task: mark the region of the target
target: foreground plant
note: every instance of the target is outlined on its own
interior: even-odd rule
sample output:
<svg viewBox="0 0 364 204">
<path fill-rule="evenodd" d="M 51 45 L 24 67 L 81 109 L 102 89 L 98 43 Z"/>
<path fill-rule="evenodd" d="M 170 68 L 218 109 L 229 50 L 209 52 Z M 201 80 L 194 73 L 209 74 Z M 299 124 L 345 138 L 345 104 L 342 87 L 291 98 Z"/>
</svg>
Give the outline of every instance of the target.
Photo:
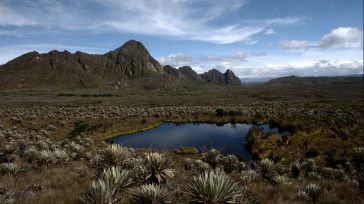
<svg viewBox="0 0 364 204">
<path fill-rule="evenodd" d="M 101 174 L 101 179 L 105 181 L 107 183 L 114 187 L 116 192 L 126 189 L 132 182 L 132 177 L 131 173 L 127 170 L 122 169 L 119 167 L 109 167 L 111 168 L 104 169 L 102 176 Z"/>
<path fill-rule="evenodd" d="M 1 194 L 0 197 L 0 204 L 10 204 L 14 203 L 14 201 L 9 195 L 5 193 L 6 194 Z"/>
<path fill-rule="evenodd" d="M 20 168 L 17 164 L 13 163 L 4 163 L 0 164 L 0 172 L 3 173 L 15 174 L 16 173 L 20 170 Z"/>
<path fill-rule="evenodd" d="M 292 164 L 291 167 L 291 173 L 293 178 L 298 178 L 300 176 L 301 170 L 301 166 L 299 162 L 296 162 Z"/>
<path fill-rule="evenodd" d="M 223 163 L 225 172 L 229 173 L 239 168 L 240 162 L 239 164 L 239 159 L 234 155 L 227 155 L 227 156 L 223 158 Z"/>
<path fill-rule="evenodd" d="M 202 159 L 203 161 L 208 163 L 212 168 L 216 168 L 222 160 L 223 159 L 223 155 L 220 152 L 220 151 L 214 148 L 213 148 L 208 151 L 203 153 L 202 155 Z"/>
<path fill-rule="evenodd" d="M 263 173 L 268 173 L 272 171 L 273 171 L 274 167 L 274 162 L 271 160 L 266 158 L 261 160 L 260 159 L 259 164 L 261 168 Z"/>
<path fill-rule="evenodd" d="M 221 169 L 217 169 L 212 171 L 206 171 L 202 174 L 198 176 L 193 177 L 192 182 L 188 186 L 187 193 L 191 198 L 192 202 L 203 203 L 230 203 L 235 202 L 237 197 L 243 193 L 238 189 L 238 185 L 231 180 Z"/>
<path fill-rule="evenodd" d="M 278 175 L 274 176 L 273 180 L 275 184 L 277 184 L 282 185 L 289 184 L 289 178 L 287 176 L 283 175 Z"/>
<path fill-rule="evenodd" d="M 98 180 L 93 182 L 89 191 L 84 194 L 84 195 L 81 199 L 82 202 L 88 204 L 108 204 L 117 203 L 116 194 L 117 193 L 115 187 L 106 181 L 101 179 Z"/>
<path fill-rule="evenodd" d="M 122 165 L 124 161 L 132 157 L 133 153 L 131 149 L 118 144 L 111 144 L 104 150 L 100 153 L 99 158 L 102 166 L 117 166 Z"/>
<path fill-rule="evenodd" d="M 301 199 L 312 200 L 314 202 L 316 202 L 318 199 L 321 193 L 321 187 L 317 184 L 313 183 L 309 183 L 304 189 L 298 191 L 298 195 Z"/>
<path fill-rule="evenodd" d="M 135 203 L 146 204 L 168 203 L 168 193 L 166 189 L 154 184 L 146 184 L 141 186 L 132 193 L 132 199 Z"/>
<path fill-rule="evenodd" d="M 146 178 L 148 182 L 158 184 L 165 183 L 168 177 L 173 177 L 174 175 L 174 170 L 170 168 L 170 162 L 165 158 L 163 154 L 157 153 L 149 153 L 148 155 L 147 153 L 145 160 L 144 159 L 145 170 L 147 175 Z"/>
<path fill-rule="evenodd" d="M 241 172 L 241 176 L 240 177 L 244 184 L 248 184 L 252 182 L 258 178 L 259 174 L 254 170 L 248 169 L 250 170 L 245 170 Z"/>
</svg>

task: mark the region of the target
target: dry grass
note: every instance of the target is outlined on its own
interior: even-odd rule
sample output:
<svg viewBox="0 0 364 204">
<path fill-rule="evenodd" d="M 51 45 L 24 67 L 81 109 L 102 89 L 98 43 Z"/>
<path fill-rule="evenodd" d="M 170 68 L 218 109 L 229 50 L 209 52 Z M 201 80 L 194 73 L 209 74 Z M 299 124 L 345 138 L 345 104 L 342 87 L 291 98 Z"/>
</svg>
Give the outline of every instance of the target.
<svg viewBox="0 0 364 204">
<path fill-rule="evenodd" d="M 38 169 L 34 169 L 24 173 L 20 173 L 15 176 L 6 175 L 0 176 L 0 183 L 6 188 L 18 193 L 17 199 L 17 203 L 32 204 L 67 203 L 78 203 L 79 196 L 83 190 L 87 189 L 91 182 L 90 177 L 87 172 L 85 164 L 82 162 L 72 162 L 68 164 L 69 165 L 52 168 L 43 167 Z M 31 188 L 33 184 L 36 185 L 34 189 Z M 37 187 L 41 185 L 41 189 Z M 30 196 L 24 196 L 26 195 L 32 195 Z"/>
</svg>

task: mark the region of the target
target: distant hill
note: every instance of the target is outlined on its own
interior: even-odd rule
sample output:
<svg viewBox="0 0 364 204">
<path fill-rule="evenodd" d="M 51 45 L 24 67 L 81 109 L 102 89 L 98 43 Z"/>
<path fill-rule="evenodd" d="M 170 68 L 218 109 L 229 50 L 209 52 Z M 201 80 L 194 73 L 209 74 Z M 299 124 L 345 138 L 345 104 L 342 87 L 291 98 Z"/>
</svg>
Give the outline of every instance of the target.
<svg viewBox="0 0 364 204">
<path fill-rule="evenodd" d="M 168 66 L 162 67 L 157 60 L 152 57 L 142 43 L 134 40 L 130 40 L 120 47 L 114 50 L 102 55 L 89 54 L 81 52 L 71 53 L 67 51 L 60 52 L 55 50 L 47 53 L 30 52 L 20 56 L 0 66 L 0 90 L 13 89 L 62 89 L 96 88 L 100 87 L 117 89 L 126 86 L 132 86 L 143 87 L 149 89 L 161 88 L 174 89 L 180 87 L 212 86 L 233 86 L 240 85 L 240 81 L 232 71 L 228 70 L 224 73 L 214 70 L 200 75 L 195 72 L 189 67 L 182 67 L 178 69 Z"/>
<path fill-rule="evenodd" d="M 262 77 L 260 78 L 240 78 L 240 79 L 242 83 L 242 84 L 247 85 L 257 85 L 262 84 L 274 78 L 270 77 Z"/>
<path fill-rule="evenodd" d="M 363 79 L 363 76 L 343 76 L 323 77 L 300 77 L 292 75 L 293 76 L 289 76 L 272 79 L 265 83 L 264 84 L 264 85 L 269 86 L 274 86 L 291 85 L 289 86 L 295 85 L 299 86 L 316 85 L 329 85 L 336 84 L 357 83 L 362 83 Z"/>
</svg>

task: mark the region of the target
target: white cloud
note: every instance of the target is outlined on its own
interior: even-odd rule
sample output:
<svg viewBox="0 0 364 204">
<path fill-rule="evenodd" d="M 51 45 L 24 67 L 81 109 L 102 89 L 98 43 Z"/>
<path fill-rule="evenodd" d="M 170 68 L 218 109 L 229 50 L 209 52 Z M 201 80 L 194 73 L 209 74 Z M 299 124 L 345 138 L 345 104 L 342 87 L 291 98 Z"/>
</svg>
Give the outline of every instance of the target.
<svg viewBox="0 0 364 204">
<path fill-rule="evenodd" d="M 215 55 L 209 55 L 203 56 L 199 58 L 199 61 L 204 62 L 210 63 L 211 62 L 241 62 L 246 60 L 247 56 L 247 54 L 243 52 L 236 52 L 238 53 L 234 53 L 226 55 L 221 56 Z"/>
<path fill-rule="evenodd" d="M 219 0 L 207 1 L 197 0 L 193 1 L 181 0 L 138 0 L 130 1 L 108 0 L 82 0 L 66 2 L 67 1 L 53 1 L 41 0 L 25 1 L 20 4 L 17 4 L 9 0 L 4 0 L 0 5 L 0 26 L 12 25 L 13 26 L 34 26 L 53 30 L 56 29 L 76 31 L 79 30 L 89 30 L 95 32 L 103 32 L 112 31 L 133 33 L 145 35 L 154 35 L 164 37 L 204 41 L 221 44 L 233 43 L 243 41 L 247 42 L 251 41 L 250 37 L 258 33 L 264 32 L 269 27 L 280 25 L 291 25 L 300 22 L 302 18 L 292 17 L 267 19 L 251 21 L 237 20 L 228 23 L 217 25 L 217 20 L 225 15 L 236 11 L 246 3 L 246 0 Z"/>
<path fill-rule="evenodd" d="M 311 43 L 307 41 L 301 40 L 284 40 L 280 42 L 280 46 L 285 49 L 300 50 L 306 50 L 309 48 L 363 48 L 363 31 L 356 28 L 350 27 L 338 27 L 322 37 L 319 42 Z"/>
<path fill-rule="evenodd" d="M 175 53 L 177 54 L 172 54 L 165 57 L 160 58 L 159 62 L 163 65 L 169 65 L 175 67 L 187 66 L 192 64 L 193 62 L 192 58 L 182 53 Z"/>
<path fill-rule="evenodd" d="M 341 47 L 358 48 L 362 48 L 363 46 L 363 31 L 360 30 L 356 28 L 348 27 L 340 27 L 333 30 L 329 33 L 323 36 L 320 42 L 319 46 L 324 48 L 333 47 Z"/>
<path fill-rule="evenodd" d="M 215 64 L 220 63 L 224 64 L 235 63 L 241 63 L 245 61 L 247 57 L 247 54 L 243 52 L 238 52 L 234 53 L 225 55 L 207 55 L 196 58 L 193 58 L 183 53 L 179 53 L 171 54 L 165 57 L 160 57 L 159 62 L 163 65 L 170 65 L 176 67 L 187 66 L 198 67 L 200 71 L 205 71 L 209 69 L 208 67 L 215 66 Z"/>
<path fill-rule="evenodd" d="M 280 42 L 280 46 L 285 49 L 301 50 L 305 50 L 309 48 L 310 46 L 308 41 L 291 40 L 284 40 Z"/>
<path fill-rule="evenodd" d="M 301 16 L 300 18 L 294 17 L 287 17 L 285 18 L 275 18 L 266 20 L 266 21 L 268 24 L 277 25 L 281 25 L 294 24 L 298 23 L 302 20 Z"/>
<path fill-rule="evenodd" d="M 250 78 L 273 77 L 278 77 L 291 75 L 304 76 L 338 76 L 358 74 L 363 74 L 363 60 L 349 61 L 351 60 L 326 60 L 308 61 L 302 60 L 304 61 L 292 61 L 287 63 L 277 64 L 269 63 L 259 67 L 254 67 L 238 64 L 219 64 L 214 67 L 221 70 L 231 69 L 238 77 L 243 78 Z"/>
</svg>

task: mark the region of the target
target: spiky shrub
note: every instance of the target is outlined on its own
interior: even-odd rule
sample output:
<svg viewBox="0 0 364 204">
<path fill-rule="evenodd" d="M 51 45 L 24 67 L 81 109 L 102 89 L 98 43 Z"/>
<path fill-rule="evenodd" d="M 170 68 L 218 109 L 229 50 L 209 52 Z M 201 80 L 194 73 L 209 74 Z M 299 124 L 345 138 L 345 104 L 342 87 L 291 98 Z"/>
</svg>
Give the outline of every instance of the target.
<svg viewBox="0 0 364 204">
<path fill-rule="evenodd" d="M 238 188 L 237 183 L 234 183 L 221 169 L 215 169 L 217 170 L 206 171 L 202 174 L 198 176 L 194 176 L 191 183 L 188 186 L 187 193 L 191 198 L 192 202 L 203 203 L 230 203 L 235 202 L 236 198 L 242 193 Z"/>
<path fill-rule="evenodd" d="M 44 164 L 49 164 L 56 163 L 56 159 L 52 151 L 48 150 L 43 150 L 39 152 L 38 158 L 37 158 L 39 163 Z"/>
<path fill-rule="evenodd" d="M 0 164 L 0 172 L 3 173 L 15 174 L 16 173 L 20 170 L 20 168 L 17 164 L 13 163 L 4 163 Z"/>
<path fill-rule="evenodd" d="M 39 140 L 35 145 L 37 146 L 39 150 L 48 150 L 49 148 L 49 147 L 48 143 L 43 140 Z"/>
<path fill-rule="evenodd" d="M 248 184 L 254 181 L 258 178 L 259 174 L 254 170 L 248 169 L 250 170 L 246 170 L 242 171 L 240 177 L 242 181 L 244 184 Z"/>
<path fill-rule="evenodd" d="M 289 183 L 289 178 L 287 176 L 283 175 L 277 175 L 273 177 L 273 179 L 274 183 L 280 185 L 284 185 Z"/>
<path fill-rule="evenodd" d="M 56 163 L 61 164 L 62 164 L 68 161 L 69 160 L 69 156 L 67 152 L 63 150 L 57 149 L 53 152 L 54 158 L 55 156 Z"/>
<path fill-rule="evenodd" d="M 314 202 L 316 202 L 318 199 L 321 193 L 321 187 L 317 184 L 313 183 L 309 183 L 304 189 L 300 190 L 299 189 L 298 195 L 300 198 L 312 200 Z"/>
<path fill-rule="evenodd" d="M 134 164 L 129 167 L 128 168 L 132 176 L 133 181 L 136 182 L 142 182 L 145 180 L 146 176 L 146 169 L 144 165 L 144 160 L 141 158 L 131 158 L 128 163 L 132 164 Z M 125 165 L 122 167 L 125 168 Z"/>
<path fill-rule="evenodd" d="M 305 163 L 304 168 L 305 166 L 306 172 L 306 173 L 313 172 L 317 171 L 317 167 L 316 163 L 314 159 L 308 159 Z"/>
<path fill-rule="evenodd" d="M 298 198 L 302 199 L 303 200 L 309 200 L 309 197 L 306 191 L 304 190 L 299 190 L 297 193 Z"/>
<path fill-rule="evenodd" d="M 0 204 L 10 204 L 14 203 L 14 200 L 7 194 L 1 194 L 0 197 Z"/>
<path fill-rule="evenodd" d="M 117 192 L 125 189 L 132 183 L 132 177 L 131 173 L 127 170 L 122 169 L 119 167 L 110 167 L 106 169 L 104 169 L 102 176 L 101 174 L 101 179 L 105 181 L 115 188 L 115 189 Z"/>
<path fill-rule="evenodd" d="M 202 155 L 202 159 L 203 161 L 208 163 L 212 168 L 216 168 L 219 165 L 223 158 L 223 156 L 220 152 L 220 151 L 214 148 L 213 148 L 208 151 L 203 153 Z"/>
<path fill-rule="evenodd" d="M 224 168 L 225 172 L 228 172 L 229 173 L 239 168 L 240 162 L 239 164 L 239 159 L 234 155 L 229 155 L 223 158 L 223 163 L 222 161 Z"/>
<path fill-rule="evenodd" d="M 321 179 L 321 177 L 316 171 L 312 171 L 307 173 L 307 177 L 310 179 L 315 180 L 317 181 Z"/>
<path fill-rule="evenodd" d="M 292 164 L 291 167 L 291 173 L 293 178 L 298 178 L 300 175 L 301 171 L 301 167 L 300 163 L 296 162 Z"/>
<path fill-rule="evenodd" d="M 24 156 L 27 160 L 27 161 L 31 163 L 35 163 L 37 162 L 37 158 L 39 154 L 40 156 L 40 152 L 33 146 L 30 146 L 26 151 L 25 149 Z"/>
<path fill-rule="evenodd" d="M 364 192 L 364 147 L 354 147 L 351 154 L 352 158 L 351 159 L 352 164 L 355 169 L 355 173 L 358 179 L 359 183 L 359 188 L 361 193 L 363 194 Z"/>
<path fill-rule="evenodd" d="M 266 158 L 261 160 L 260 159 L 259 164 L 263 173 L 268 173 L 272 171 L 273 171 L 274 167 L 274 162 L 271 160 Z"/>
<path fill-rule="evenodd" d="M 146 184 L 141 186 L 132 193 L 132 201 L 133 199 L 134 203 L 147 204 L 168 203 L 168 193 L 166 189 L 158 185 L 154 184 Z"/>
<path fill-rule="evenodd" d="M 82 202 L 88 204 L 111 204 L 117 202 L 116 195 L 116 190 L 111 184 L 106 181 L 102 179 L 97 180 L 93 182 L 90 189 L 85 193 L 81 199 Z"/>
<path fill-rule="evenodd" d="M 123 145 L 116 144 L 112 144 L 110 145 L 100 153 L 99 157 L 103 166 L 117 166 L 122 165 L 124 161 L 132 157 L 133 153 L 133 151 L 129 148 L 121 146 Z"/>
<path fill-rule="evenodd" d="M 146 178 L 149 183 L 153 183 L 158 184 L 165 183 L 168 177 L 173 177 L 174 175 L 174 170 L 170 168 L 170 162 L 165 158 L 163 154 L 157 153 L 150 153 L 148 154 L 147 154 L 144 160 L 145 172 L 147 174 Z"/>
<path fill-rule="evenodd" d="M 209 164 L 206 163 L 201 160 L 194 160 L 189 158 L 185 158 L 187 159 L 183 160 L 183 165 L 186 171 L 187 170 L 192 170 L 196 172 L 203 172 L 210 169 L 210 168 Z"/>
<path fill-rule="evenodd" d="M 190 158 L 185 158 L 182 163 L 185 170 L 190 170 L 194 167 L 194 163 L 192 159 Z"/>
<path fill-rule="evenodd" d="M 323 176 L 324 177 L 328 179 L 339 180 L 339 181 L 344 179 L 346 177 L 345 172 L 344 170 L 340 169 L 336 169 L 329 167 L 324 167 L 322 168 L 321 168 L 320 172 Z"/>
</svg>

